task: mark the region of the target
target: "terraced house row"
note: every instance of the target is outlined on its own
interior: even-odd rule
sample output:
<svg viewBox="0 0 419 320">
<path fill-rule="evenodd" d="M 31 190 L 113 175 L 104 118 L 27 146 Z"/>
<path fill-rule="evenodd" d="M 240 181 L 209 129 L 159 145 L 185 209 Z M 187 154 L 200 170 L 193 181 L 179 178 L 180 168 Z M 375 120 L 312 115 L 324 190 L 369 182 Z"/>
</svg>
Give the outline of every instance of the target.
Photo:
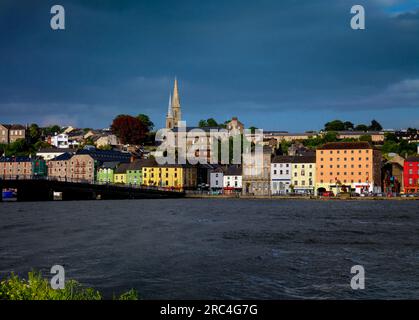
<svg viewBox="0 0 419 320">
<path fill-rule="evenodd" d="M 153 159 L 134 159 L 129 152 L 93 150 L 79 150 L 72 153 L 64 152 L 51 159 L 43 159 L 39 157 L 0 157 L 0 179 L 22 179 L 47 176 L 51 179 L 65 181 L 110 184 L 121 184 L 133 186 L 148 186 L 181 189 L 208 189 L 217 193 L 230 193 L 260 196 L 298 194 L 309 194 L 318 195 L 328 191 L 339 192 L 356 192 L 356 193 L 389 191 L 388 186 L 397 179 L 401 185 L 400 191 L 407 193 L 419 193 L 419 160 L 418 155 L 402 159 L 397 164 L 389 163 L 393 167 L 397 165 L 398 171 L 393 170 L 392 179 L 386 173 L 383 184 L 381 176 L 384 169 L 381 151 L 367 142 L 336 142 L 328 143 L 314 151 L 303 155 L 284 156 L 273 156 L 271 148 L 264 148 L 263 161 L 257 165 L 248 162 L 245 157 L 242 165 L 221 166 L 217 165 L 160 165 Z"/>
<path fill-rule="evenodd" d="M 97 177 L 97 181 L 100 183 L 107 183 L 124 184 L 134 186 L 149 186 L 162 187 L 176 189 L 194 189 L 197 185 L 197 168 L 190 165 L 160 165 L 153 159 L 137 159 L 130 163 L 103 163 L 103 165 L 98 168 Z"/>
</svg>

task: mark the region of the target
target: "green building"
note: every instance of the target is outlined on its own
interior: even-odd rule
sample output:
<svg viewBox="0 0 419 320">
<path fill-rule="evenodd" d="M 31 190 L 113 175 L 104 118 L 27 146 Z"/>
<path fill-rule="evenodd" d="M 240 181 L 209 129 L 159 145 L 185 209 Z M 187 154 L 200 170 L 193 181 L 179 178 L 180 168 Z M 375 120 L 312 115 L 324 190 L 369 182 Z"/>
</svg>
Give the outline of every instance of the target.
<svg viewBox="0 0 419 320">
<path fill-rule="evenodd" d="M 98 169 L 97 171 L 96 180 L 98 183 L 104 183 L 102 184 L 110 183 L 114 183 L 114 177 L 115 171 L 119 163 L 120 162 L 104 162 Z"/>
<path fill-rule="evenodd" d="M 32 160 L 32 175 L 35 176 L 42 177 L 46 177 L 47 175 L 48 170 L 47 169 L 46 161 L 42 159 L 34 159 L 36 160 Z"/>
<path fill-rule="evenodd" d="M 126 183 L 130 185 L 139 186 L 143 184 L 142 181 L 142 174 L 143 160 L 136 160 L 130 164 L 128 168 L 126 173 L 127 177 L 126 178 Z"/>
</svg>

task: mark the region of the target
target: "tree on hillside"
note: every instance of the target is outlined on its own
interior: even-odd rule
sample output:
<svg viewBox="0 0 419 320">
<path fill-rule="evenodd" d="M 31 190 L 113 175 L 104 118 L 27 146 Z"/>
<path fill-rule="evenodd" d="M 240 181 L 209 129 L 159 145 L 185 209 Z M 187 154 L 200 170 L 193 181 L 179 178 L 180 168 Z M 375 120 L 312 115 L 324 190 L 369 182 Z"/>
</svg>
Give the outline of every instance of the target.
<svg viewBox="0 0 419 320">
<path fill-rule="evenodd" d="M 368 129 L 371 131 L 381 131 L 383 129 L 380 123 L 375 120 L 373 120 L 372 119 L 371 124 Z"/>
<path fill-rule="evenodd" d="M 210 118 L 206 120 L 200 120 L 198 124 L 198 125 L 200 128 L 207 127 L 218 127 L 219 125 L 215 119 L 214 118 Z"/>
<path fill-rule="evenodd" d="M 324 126 L 324 130 L 327 131 L 341 131 L 345 130 L 345 126 L 343 122 L 340 120 L 333 120 L 335 121 L 327 122 Z"/>
<path fill-rule="evenodd" d="M 370 142 L 372 142 L 372 138 L 371 135 L 362 135 L 361 137 L 360 135 L 359 141 Z"/>
<path fill-rule="evenodd" d="M 337 133 L 332 131 L 331 132 L 327 132 L 323 137 L 323 143 L 334 142 L 338 141 L 337 137 Z"/>
<path fill-rule="evenodd" d="M 364 131 L 364 132 L 368 131 L 368 126 L 367 126 L 363 124 L 360 124 L 355 127 L 355 131 Z"/>
<path fill-rule="evenodd" d="M 349 121 L 345 121 L 344 124 L 344 130 L 349 131 L 347 130 L 352 130 L 354 129 L 354 125 L 353 123 Z"/>
<path fill-rule="evenodd" d="M 145 126 L 148 128 L 148 131 L 152 131 L 154 128 L 154 124 L 151 120 L 148 115 L 143 114 L 139 114 L 137 117 L 143 124 Z"/>
<path fill-rule="evenodd" d="M 258 128 L 254 126 L 252 126 L 247 129 L 249 129 L 251 134 L 254 134 L 255 132 Z"/>
<path fill-rule="evenodd" d="M 202 128 L 207 126 L 207 124 L 206 120 L 200 120 L 198 123 L 198 127 Z"/>
<path fill-rule="evenodd" d="M 41 137 L 41 130 L 37 124 L 34 123 L 29 126 L 29 139 L 32 144 L 36 143 Z"/>
<path fill-rule="evenodd" d="M 112 132 L 120 139 L 123 144 L 132 144 L 136 145 L 144 143 L 144 142 L 149 131 L 147 127 L 138 118 L 127 115 L 118 115 L 113 121 L 111 128 Z"/>
<path fill-rule="evenodd" d="M 211 118 L 210 118 L 208 119 L 207 120 L 207 126 L 212 127 L 217 127 L 218 125 L 217 121 L 215 119 Z"/>
<path fill-rule="evenodd" d="M 53 125 L 43 128 L 42 129 L 44 135 L 47 136 L 49 135 L 52 136 L 56 134 L 61 133 L 61 127 L 57 125 Z"/>
<path fill-rule="evenodd" d="M 397 143 L 399 140 L 396 135 L 395 133 L 390 132 L 386 132 L 385 134 L 384 132 L 385 141 L 392 141 Z"/>
</svg>

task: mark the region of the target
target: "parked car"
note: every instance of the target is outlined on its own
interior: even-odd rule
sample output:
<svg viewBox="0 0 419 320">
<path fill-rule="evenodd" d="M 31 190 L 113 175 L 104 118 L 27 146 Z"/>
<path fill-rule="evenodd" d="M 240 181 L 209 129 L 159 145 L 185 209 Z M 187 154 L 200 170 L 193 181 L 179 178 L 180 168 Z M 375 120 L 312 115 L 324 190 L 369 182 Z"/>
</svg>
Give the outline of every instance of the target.
<svg viewBox="0 0 419 320">
<path fill-rule="evenodd" d="M 333 192 L 331 191 L 325 191 L 327 192 L 323 192 L 322 195 L 324 197 L 333 197 L 335 196 Z"/>
</svg>

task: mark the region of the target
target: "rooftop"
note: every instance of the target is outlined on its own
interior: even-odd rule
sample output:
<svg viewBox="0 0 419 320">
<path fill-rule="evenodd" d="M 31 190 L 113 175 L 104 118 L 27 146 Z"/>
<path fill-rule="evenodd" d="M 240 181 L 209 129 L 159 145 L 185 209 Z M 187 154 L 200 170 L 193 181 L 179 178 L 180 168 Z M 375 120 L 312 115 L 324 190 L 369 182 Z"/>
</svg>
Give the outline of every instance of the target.
<svg viewBox="0 0 419 320">
<path fill-rule="evenodd" d="M 130 163 L 122 163 L 116 168 L 115 173 L 116 174 L 125 174 L 128 169 L 130 165 Z"/>
<path fill-rule="evenodd" d="M 350 149 L 348 150 L 355 149 L 373 149 L 373 146 L 371 145 L 367 142 L 330 142 L 332 143 L 328 143 L 316 149 L 319 150 L 326 150 L 345 149 Z"/>
<path fill-rule="evenodd" d="M 42 148 L 36 153 L 66 153 L 64 152 L 74 153 L 78 150 L 74 149 L 68 148 Z"/>
<path fill-rule="evenodd" d="M 65 161 L 70 159 L 73 155 L 74 154 L 66 152 L 50 160 L 51 161 Z"/>
<path fill-rule="evenodd" d="M 0 157 L 0 162 L 31 162 L 33 159 L 29 157 L 21 156 L 17 156 L 19 157 Z"/>
<path fill-rule="evenodd" d="M 240 166 L 228 166 L 224 173 L 225 176 L 238 176 L 242 175 L 242 167 Z"/>
<path fill-rule="evenodd" d="M 316 157 L 314 156 L 301 156 L 295 155 L 297 156 L 275 156 L 272 161 L 272 163 L 315 163 L 316 161 Z"/>
</svg>

